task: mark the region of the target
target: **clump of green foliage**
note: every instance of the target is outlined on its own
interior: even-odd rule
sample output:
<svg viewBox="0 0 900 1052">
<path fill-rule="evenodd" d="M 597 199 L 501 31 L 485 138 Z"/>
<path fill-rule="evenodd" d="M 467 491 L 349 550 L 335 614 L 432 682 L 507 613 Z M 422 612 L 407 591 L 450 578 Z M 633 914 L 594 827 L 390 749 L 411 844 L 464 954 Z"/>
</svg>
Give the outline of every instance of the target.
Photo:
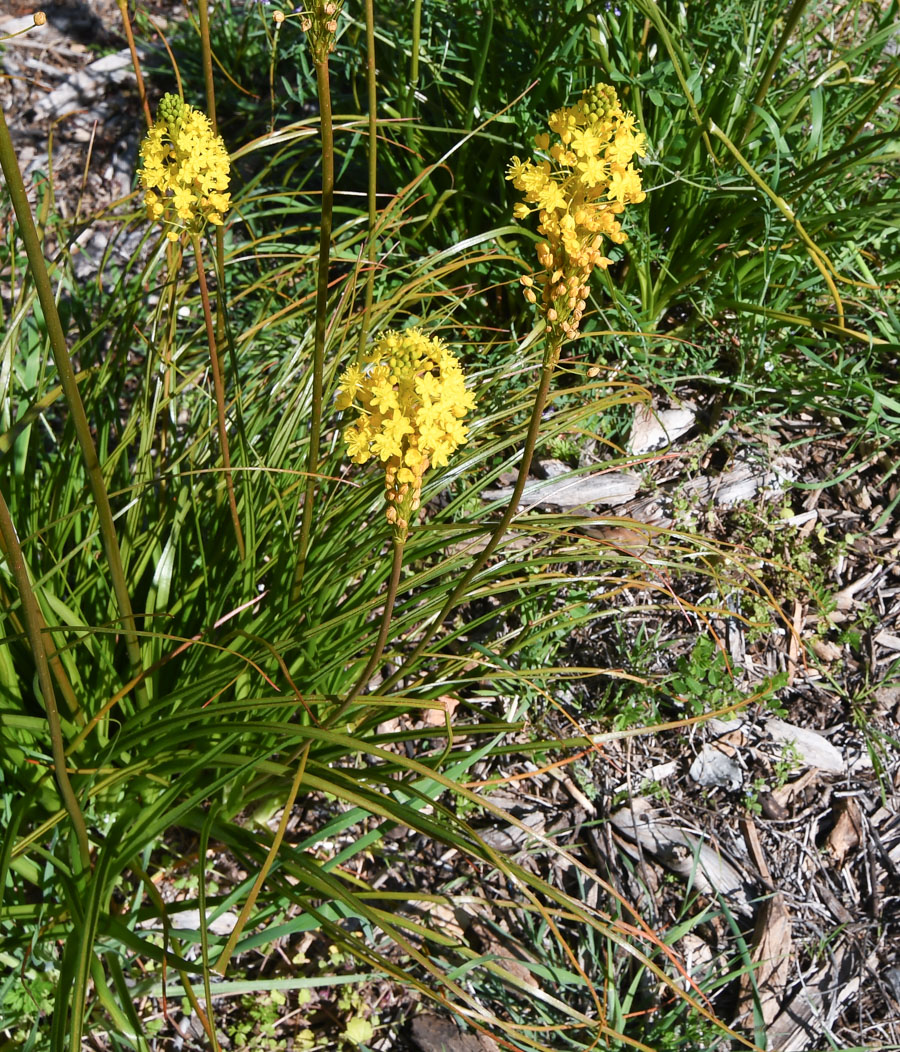
<svg viewBox="0 0 900 1052">
<path fill-rule="evenodd" d="M 489 845 L 469 818 L 526 826 L 480 791 L 485 768 L 501 776 L 513 747 L 548 761 L 595 743 L 569 714 L 571 735 L 548 734 L 546 717 L 570 682 L 607 669 L 565 667 L 568 638 L 617 617 L 619 596 L 637 583 L 673 609 L 670 581 L 701 550 L 700 540 L 672 532 L 652 555 L 604 546 L 586 527 L 585 515 L 518 509 L 533 452 L 542 442 L 574 466 L 584 436 L 611 451 L 603 467 L 621 464 L 608 422 L 647 393 L 701 372 L 741 410 L 836 412 L 886 447 L 896 436 L 900 407 L 874 381 L 895 325 L 894 188 L 885 182 L 895 144 L 896 100 L 882 59 L 893 4 L 884 12 L 856 2 L 857 36 L 834 38 L 824 73 L 817 71 L 823 28 L 836 16 L 794 5 L 724 4 L 713 19 L 676 1 L 627 5 L 325 2 L 273 19 L 270 7 L 228 1 L 173 29 L 175 68 L 145 68 L 146 111 L 158 132 L 144 151 L 140 196 L 77 222 L 52 209 L 51 193 L 31 207 L 4 116 L 0 126 L 0 1028 L 5 1046 L 77 1052 L 91 1029 L 117 1048 L 146 1052 L 166 1024 L 151 1016 L 165 998 L 182 999 L 218 1048 L 215 987 L 245 998 L 231 1042 L 265 1050 L 280 1042 L 283 993 L 260 994 L 258 968 L 301 933 L 316 931 L 334 949 L 324 976 L 317 963 L 277 958 L 297 990 L 325 980 L 348 982 L 338 1005 L 343 1041 L 365 1046 L 382 1022 L 344 972 L 348 961 L 448 1007 L 517 1048 L 699 1047 L 713 1033 L 737 1040 L 672 966 L 664 934 L 638 927 L 617 906 L 558 885 Z M 466 394 L 429 416 L 439 400 L 426 383 L 406 418 L 390 401 L 413 330 L 463 363 Z M 717 706 L 741 703 L 710 640 L 697 642 L 670 684 L 699 717 Z M 469 936 L 453 911 L 464 904 L 519 941 L 519 970 Z M 77 277 L 72 248 L 83 224 L 110 230 L 112 245 L 91 282 Z M 745 585 L 739 557 L 724 549 L 704 560 L 711 606 Z M 670 991 L 664 1027 L 633 1012 L 643 975 Z M 418 848 L 461 861 L 459 871 L 405 856 L 397 871 L 397 829 L 409 829 Z M 596 892 L 596 872 L 587 862 L 545 837 L 540 846 Z M 356 466 L 349 469 L 338 410 L 357 412 Z M 194 118 L 194 140 L 215 153 L 211 166 L 191 168 L 184 121 Z M 481 493 L 511 475 L 512 499 L 488 508 Z M 642 702 L 618 715 L 631 728 L 659 713 Z M 176 859 L 195 858 L 197 878 L 177 887 Z M 366 356 L 393 332 L 403 335 L 392 358 Z M 172 912 L 196 911 L 197 930 L 174 927 Z M 413 388 L 432 365 L 403 374 Z M 137 32 L 155 36 L 153 23 L 135 18 Z M 483 884 L 460 884 L 459 872 L 477 874 Z"/>
</svg>

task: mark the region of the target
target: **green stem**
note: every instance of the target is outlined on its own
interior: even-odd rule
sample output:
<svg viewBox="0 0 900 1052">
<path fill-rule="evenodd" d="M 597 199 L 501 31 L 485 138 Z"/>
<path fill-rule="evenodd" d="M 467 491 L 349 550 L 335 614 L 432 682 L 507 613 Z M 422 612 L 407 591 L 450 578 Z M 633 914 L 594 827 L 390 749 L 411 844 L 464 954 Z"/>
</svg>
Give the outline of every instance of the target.
<svg viewBox="0 0 900 1052">
<path fill-rule="evenodd" d="M 312 405 L 307 462 L 307 476 L 303 504 L 301 528 L 297 550 L 297 557 L 291 601 L 297 602 L 301 593 L 311 531 L 321 429 L 324 376 L 324 351 L 327 327 L 328 281 L 333 214 L 334 184 L 334 144 L 327 46 L 315 58 L 322 144 L 322 187 L 314 343 Z"/>
<path fill-rule="evenodd" d="M 222 455 L 223 467 L 229 504 L 238 548 L 241 561 L 245 560 L 246 550 L 238 513 L 231 469 L 231 463 L 226 424 L 225 401 L 224 387 L 205 274 L 199 235 L 191 234 L 198 275 L 210 356 L 217 415 L 217 425 Z"/>
<path fill-rule="evenodd" d="M 175 342 L 177 319 L 177 276 L 181 265 L 180 242 L 167 242 L 166 252 L 168 293 L 167 300 L 167 311 L 163 324 L 163 334 L 160 352 L 164 370 L 163 381 L 163 401 L 164 411 L 159 436 L 160 484 L 164 489 L 167 483 L 166 469 L 167 465 L 168 430 L 171 409 L 170 400 L 173 388 L 174 371 L 172 352 Z"/>
<path fill-rule="evenodd" d="M 86 717 L 79 703 L 73 687 L 62 662 L 53 635 L 48 628 L 38 605 L 39 628 L 42 639 L 47 632 L 54 644 L 46 655 L 55 681 L 66 707 L 68 717 L 76 722 L 79 727 L 85 727 Z M 11 609 L 12 601 L 5 588 L 0 587 L 0 605 L 9 617 L 11 626 L 14 632 L 25 634 L 25 626 Z M 5 546 L 0 539 L 0 554 L 7 555 Z"/>
<path fill-rule="evenodd" d="M 97 513 L 99 526 L 131 667 L 132 677 L 139 679 L 135 690 L 138 703 L 143 707 L 148 701 L 143 675 L 141 652 L 107 490 L 70 358 L 52 287 L 4 113 L 0 107 L 0 163 L 19 227 L 43 314 L 49 342 L 60 382 L 80 447 Z"/>
<path fill-rule="evenodd" d="M 77 840 L 82 871 L 90 869 L 90 848 L 85 821 L 67 771 L 62 729 L 54 691 L 48 658 L 42 633 L 43 618 L 31 585 L 23 554 L 5 498 L 0 491 L 0 533 L 6 558 L 20 596 L 27 635 L 33 655 L 50 733 L 54 770 L 62 799 L 72 822 Z"/>
<path fill-rule="evenodd" d="M 826 255 L 815 243 L 809 235 L 789 204 L 769 187 L 730 139 L 714 122 L 710 122 L 709 129 L 712 135 L 721 141 L 753 182 L 776 206 L 794 228 L 797 234 L 808 250 L 808 254 L 821 274 L 828 288 L 837 313 L 839 328 L 844 329 L 845 314 L 843 304 L 832 275 L 838 272 Z"/>
<path fill-rule="evenodd" d="M 213 133 L 218 134 L 212 55 L 207 0 L 200 0 L 198 8 L 200 37 L 207 112 Z M 224 229 L 220 226 L 215 227 L 217 289 L 216 302 L 216 346 L 221 347 L 225 342 L 225 323 L 224 304 L 226 300 L 224 256 Z"/>
<path fill-rule="evenodd" d="M 282 813 L 280 821 L 269 850 L 245 902 L 234 928 L 222 952 L 213 969 L 217 973 L 224 975 L 235 947 L 249 919 L 251 912 L 283 840 L 294 803 L 302 781 L 310 749 L 310 742 L 304 745 L 300 758 Z"/>
<path fill-rule="evenodd" d="M 216 116 L 212 58 L 209 27 L 207 0 L 199 0 L 198 9 L 202 62 L 204 74 L 207 114 L 210 120 L 213 132 L 217 134 L 217 121 Z"/>
<path fill-rule="evenodd" d="M 275 120 L 275 74 L 277 58 L 277 51 L 282 22 L 275 23 L 269 69 L 270 119 L 269 129 L 270 133 L 274 132 Z"/>
<path fill-rule="evenodd" d="M 375 57 L 374 0 L 365 0 L 367 63 L 368 123 L 368 221 L 367 268 L 364 311 L 360 327 L 358 354 L 362 355 L 367 340 L 374 300 L 375 265 L 377 257 L 377 240 L 376 231 L 378 218 L 377 205 L 377 87 Z"/>
<path fill-rule="evenodd" d="M 478 58 L 478 63 L 474 74 L 465 123 L 465 131 L 470 131 L 472 127 L 482 80 L 492 36 L 494 17 L 494 9 L 493 0 L 485 0 L 486 22 L 481 34 L 481 48 Z"/>
<path fill-rule="evenodd" d="M 328 720 L 328 726 L 334 726 L 357 699 L 381 660 L 388 636 L 395 602 L 399 587 L 406 536 L 395 535 L 393 539 L 393 553 L 392 570 L 384 605 L 379 633 L 373 651 L 367 664 L 354 686 L 338 709 Z"/>
<path fill-rule="evenodd" d="M 797 24 L 809 0 L 795 0 L 785 18 L 781 36 L 764 73 L 752 103 L 747 112 L 747 118 L 743 129 L 736 142 L 737 146 L 741 147 L 745 142 L 757 120 L 756 108 L 761 106 L 768 92 L 784 52 L 792 37 Z"/>
<path fill-rule="evenodd" d="M 409 58 L 409 83 L 406 88 L 406 99 L 404 103 L 404 117 L 412 117 L 412 104 L 418 84 L 418 49 L 422 41 L 422 0 L 415 0 L 412 6 L 412 47 Z"/>
<path fill-rule="evenodd" d="M 440 612 L 427 628 L 413 652 L 406 657 L 397 670 L 381 684 L 380 691 L 385 692 L 391 689 L 421 656 L 446 618 L 459 601 L 466 596 L 470 584 L 481 571 L 497 548 L 516 513 L 527 481 L 553 374 L 558 360 L 564 338 L 563 333 L 551 330 L 548 336 L 548 344 L 516 480 L 510 500 L 501 518 L 496 525 L 488 542 L 469 569 L 457 583 L 446 600 Z"/>
</svg>

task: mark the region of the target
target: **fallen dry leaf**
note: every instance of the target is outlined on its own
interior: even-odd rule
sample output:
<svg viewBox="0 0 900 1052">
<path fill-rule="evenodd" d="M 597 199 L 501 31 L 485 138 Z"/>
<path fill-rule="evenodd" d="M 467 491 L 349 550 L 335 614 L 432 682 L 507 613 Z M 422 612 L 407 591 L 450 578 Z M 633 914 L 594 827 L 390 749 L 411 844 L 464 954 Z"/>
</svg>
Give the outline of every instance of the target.
<svg viewBox="0 0 900 1052">
<path fill-rule="evenodd" d="M 751 959 L 755 967 L 756 993 L 749 972 L 742 975 L 739 986 L 738 1016 L 748 1028 L 752 1028 L 754 1021 L 754 1006 L 758 994 L 758 1008 L 767 1030 L 778 1015 L 782 1006 L 789 975 L 792 940 L 791 923 L 783 895 L 779 891 L 764 902 L 760 908 L 756 921 L 751 951 Z"/>
<path fill-rule="evenodd" d="M 448 715 L 451 720 L 460 702 L 457 698 L 447 695 L 443 695 L 434 702 L 433 706 L 423 711 L 421 722 L 426 726 L 436 726 L 445 727 Z"/>
<path fill-rule="evenodd" d="M 831 663 L 840 659 L 842 655 L 842 650 L 840 646 L 833 642 L 815 639 L 811 641 L 810 646 L 814 654 L 821 660 L 827 663 Z"/>
<path fill-rule="evenodd" d="M 818 768 L 812 767 L 797 779 L 773 790 L 770 795 L 778 807 L 787 810 L 795 797 L 819 778 Z"/>
<path fill-rule="evenodd" d="M 826 848 L 838 866 L 842 866 L 847 856 L 860 845 L 862 828 L 862 819 L 858 803 L 853 797 L 837 799 L 834 808 L 835 823 L 826 840 Z"/>
</svg>

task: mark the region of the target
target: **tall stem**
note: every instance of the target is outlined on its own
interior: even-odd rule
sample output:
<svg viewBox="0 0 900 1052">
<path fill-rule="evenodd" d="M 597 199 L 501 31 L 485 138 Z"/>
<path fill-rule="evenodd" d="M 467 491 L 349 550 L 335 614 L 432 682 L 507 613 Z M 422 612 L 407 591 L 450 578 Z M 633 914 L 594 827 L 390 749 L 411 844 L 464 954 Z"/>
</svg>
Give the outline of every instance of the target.
<svg viewBox="0 0 900 1052">
<path fill-rule="evenodd" d="M 43 314 L 52 354 L 83 458 L 98 518 L 99 526 L 133 677 L 139 679 L 135 691 L 138 704 L 144 707 L 148 700 L 143 675 L 141 651 L 107 490 L 70 358 L 52 287 L 4 113 L 0 107 L 0 163 L 19 227 Z"/>
<path fill-rule="evenodd" d="M 8 564 L 20 596 L 27 635 L 34 659 L 50 732 L 54 769 L 62 800 L 72 822 L 77 841 L 82 872 L 90 869 L 90 849 L 86 825 L 75 793 L 68 775 L 62 731 L 44 639 L 42 634 L 43 618 L 32 588 L 21 547 L 4 496 L 0 491 L 0 535 Z"/>
<path fill-rule="evenodd" d="M 307 476 L 303 502 L 301 529 L 298 541 L 297 557 L 291 601 L 299 600 L 307 558 L 312 522 L 321 429 L 323 391 L 324 385 L 324 353 L 327 325 L 328 281 L 333 214 L 334 184 L 334 145 L 327 47 L 314 57 L 320 115 L 322 161 L 321 219 L 318 262 L 313 368 L 312 406 L 307 463 Z"/>
<path fill-rule="evenodd" d="M 390 690 L 421 656 L 448 615 L 461 599 L 465 597 L 470 584 L 481 571 L 497 548 L 516 513 L 527 481 L 540 429 L 543 412 L 564 338 L 562 334 L 551 330 L 548 336 L 548 344 L 516 480 L 509 503 L 493 531 L 487 544 L 451 592 L 440 612 L 428 627 L 414 650 L 381 686 L 382 691 Z"/>
<path fill-rule="evenodd" d="M 217 125 L 211 48 L 209 26 L 207 0 L 199 0 L 198 7 L 199 27 L 201 42 L 201 50 L 205 89 L 207 114 L 210 120 L 213 132 L 217 134 Z"/>
<path fill-rule="evenodd" d="M 493 0 L 485 0 L 485 5 L 486 18 L 480 34 L 480 50 L 472 84 L 464 127 L 467 132 L 471 130 L 475 116 L 475 110 L 478 105 L 478 101 L 481 83 L 491 42 L 494 18 L 494 9 Z"/>
<path fill-rule="evenodd" d="M 163 468 L 160 474 L 160 484 L 164 488 L 167 482 L 166 475 L 169 415 L 171 410 L 170 401 L 173 381 L 172 350 L 174 345 L 177 320 L 177 278 L 181 261 L 181 242 L 166 242 L 166 252 L 168 291 L 167 302 L 167 312 L 162 323 L 163 335 L 161 354 L 164 369 L 163 382 L 163 405 L 165 409 L 162 419 L 159 437 L 160 463 Z"/>
<path fill-rule="evenodd" d="M 218 134 L 212 54 L 207 0 L 200 0 L 198 7 L 199 26 L 207 112 L 213 133 Z M 217 288 L 216 303 L 216 342 L 218 347 L 223 346 L 225 341 L 225 320 L 224 305 L 226 300 L 224 256 L 224 229 L 216 225 L 215 232 Z"/>
<path fill-rule="evenodd" d="M 193 233 L 192 240 L 198 275 L 210 356 L 217 415 L 217 424 L 228 499 L 239 553 L 242 563 L 245 557 L 246 551 L 235 498 L 226 423 L 224 386 L 215 332 L 213 324 L 199 235 Z"/>
<path fill-rule="evenodd" d="M 413 9 L 412 34 L 409 80 L 404 108 L 404 116 L 408 118 L 413 114 L 413 103 L 418 86 L 419 74 L 419 54 L 421 38 L 421 26 L 422 0 L 414 0 Z"/>
<path fill-rule="evenodd" d="M 375 263 L 377 256 L 377 245 L 376 228 L 378 215 L 377 210 L 377 89 L 375 55 L 374 10 L 374 0 L 365 0 L 367 63 L 368 123 L 368 221 L 367 268 L 364 312 L 360 328 L 358 352 L 361 356 L 364 349 L 369 329 L 374 298 Z"/>
<path fill-rule="evenodd" d="M 747 118 L 742 131 L 736 142 L 738 147 L 742 146 L 745 142 L 757 120 L 756 108 L 761 106 L 768 92 L 784 52 L 794 33 L 796 27 L 809 0 L 795 0 L 784 19 L 781 36 L 764 73 L 752 103 L 747 109 Z"/>
<path fill-rule="evenodd" d="M 147 97 L 139 58 L 135 44 L 131 23 L 127 7 L 127 0 L 117 0 L 129 49 L 136 78 L 139 97 L 144 113 L 146 123 L 148 128 L 152 125 L 152 116 Z"/>
<path fill-rule="evenodd" d="M 392 570 L 384 605 L 379 633 L 371 656 L 365 668 L 358 678 L 357 682 L 338 709 L 330 718 L 328 722 L 329 727 L 335 725 L 356 700 L 380 662 L 389 633 L 390 625 L 400 580 L 406 536 L 395 535 L 393 539 L 393 555 Z"/>
</svg>

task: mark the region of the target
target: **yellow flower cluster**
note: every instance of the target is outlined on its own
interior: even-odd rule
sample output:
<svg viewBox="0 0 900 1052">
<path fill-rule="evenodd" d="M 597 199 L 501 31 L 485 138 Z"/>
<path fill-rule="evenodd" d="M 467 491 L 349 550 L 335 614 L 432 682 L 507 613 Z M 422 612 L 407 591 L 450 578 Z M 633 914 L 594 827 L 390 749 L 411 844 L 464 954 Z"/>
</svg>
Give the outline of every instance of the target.
<svg viewBox="0 0 900 1052">
<path fill-rule="evenodd" d="M 439 340 L 415 328 L 402 331 L 389 331 L 380 338 L 361 363 L 350 366 L 340 378 L 337 409 L 359 409 L 358 418 L 343 431 L 351 459 L 361 465 L 374 458 L 385 464 L 388 521 L 405 537 L 411 518 L 419 508 L 423 476 L 429 465 L 444 466 L 450 456 L 467 438 L 467 428 L 461 421 L 474 406 L 473 394 L 465 388 L 465 376 L 457 357 Z"/>
<path fill-rule="evenodd" d="M 537 255 L 544 272 L 536 279 L 541 286 L 541 309 L 550 325 L 559 327 L 569 338 L 576 336 L 588 293 L 587 282 L 594 267 L 605 269 L 612 262 L 602 252 L 604 237 L 618 245 L 628 239 L 616 218 L 629 203 L 645 200 L 639 173 L 633 166 L 633 156 L 646 154 L 644 134 L 635 130 L 635 116 L 622 110 L 614 87 L 599 84 L 585 91 L 576 105 L 555 111 L 548 120 L 549 129 L 559 138 L 552 145 L 549 133 L 535 135 L 537 149 L 550 156 L 536 161 L 511 158 L 506 177 L 525 194 L 525 202 L 515 205 L 514 215 L 521 220 L 536 210 L 539 214 L 538 232 L 547 240 L 538 244 Z M 523 278 L 528 301 L 536 303 L 535 279 Z"/>
<path fill-rule="evenodd" d="M 166 94 L 159 103 L 156 119 L 139 147 L 142 164 L 139 176 L 149 219 L 161 221 L 170 228 L 166 236 L 175 242 L 183 230 L 197 234 L 208 222 L 220 226 L 230 205 L 229 182 L 230 160 L 221 137 L 213 133 L 209 118 L 175 95 Z"/>
</svg>

